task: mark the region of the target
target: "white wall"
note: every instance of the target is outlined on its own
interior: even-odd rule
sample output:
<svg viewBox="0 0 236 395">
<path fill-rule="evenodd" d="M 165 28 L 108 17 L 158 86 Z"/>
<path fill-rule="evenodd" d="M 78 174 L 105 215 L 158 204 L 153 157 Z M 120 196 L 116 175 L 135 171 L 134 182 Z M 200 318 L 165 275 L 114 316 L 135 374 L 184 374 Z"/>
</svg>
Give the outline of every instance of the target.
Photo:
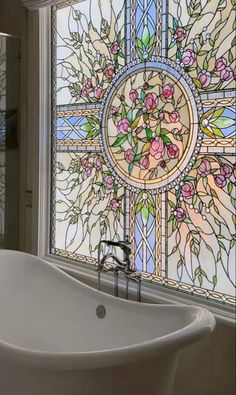
<svg viewBox="0 0 236 395">
<path fill-rule="evenodd" d="M 22 211 L 22 207 L 25 185 L 24 174 L 26 166 L 23 166 L 24 151 L 26 132 L 25 118 L 26 112 L 26 85 L 27 49 L 27 13 L 20 0 L 0 0 L 0 32 L 13 35 L 20 39 L 21 55 L 20 64 L 21 70 L 25 70 L 25 72 L 21 74 L 19 83 L 20 87 L 20 118 L 18 118 L 18 122 L 20 122 L 20 131 L 19 136 L 20 148 L 8 150 L 7 154 L 9 161 L 13 165 L 8 167 L 7 184 L 8 182 L 8 194 L 6 203 L 8 232 L 9 234 L 12 232 L 16 235 L 14 245 L 7 241 L 5 248 L 18 248 L 22 249 L 24 230 L 23 232 L 24 214 Z M 15 181 L 13 175 L 19 173 L 20 173 L 20 177 L 17 175 Z M 16 215 L 16 220 L 14 223 L 14 218 Z M 16 188 L 17 183 L 20 187 Z M 20 162 L 19 161 L 19 156 L 21 157 Z M 18 235 L 20 236 L 18 240 Z"/>
<path fill-rule="evenodd" d="M 0 0 L 0 32 L 6 33 L 17 36 L 21 42 L 21 53 L 20 110 L 20 177 L 19 182 L 20 186 L 19 209 L 19 249 L 28 252 L 37 253 L 37 229 L 34 225 L 37 220 L 38 211 L 37 196 L 38 172 L 37 161 L 38 117 L 38 103 L 37 99 L 38 85 L 38 61 L 37 57 L 38 51 L 38 39 L 32 33 L 28 38 L 28 32 L 36 13 L 31 13 L 31 18 L 25 7 L 23 7 L 21 0 Z M 33 207 L 26 207 L 26 190 L 33 191 Z M 29 77 L 31 82 L 28 85 Z"/>
</svg>

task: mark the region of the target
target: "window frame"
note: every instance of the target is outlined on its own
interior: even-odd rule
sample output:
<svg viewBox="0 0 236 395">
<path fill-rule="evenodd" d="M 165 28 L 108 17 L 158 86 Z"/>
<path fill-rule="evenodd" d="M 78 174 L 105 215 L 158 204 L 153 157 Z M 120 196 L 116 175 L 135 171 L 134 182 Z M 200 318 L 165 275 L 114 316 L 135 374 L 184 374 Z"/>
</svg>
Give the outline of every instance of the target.
<svg viewBox="0 0 236 395">
<path fill-rule="evenodd" d="M 50 213 L 51 203 L 51 130 L 52 118 L 51 91 L 52 77 L 51 54 L 51 7 L 46 7 L 37 11 L 37 16 L 35 19 L 35 13 L 29 12 L 34 15 L 31 28 L 38 29 L 38 42 L 39 46 L 38 61 L 39 66 L 38 71 L 38 109 L 39 113 L 38 122 L 38 181 L 36 186 L 38 201 L 38 209 L 37 218 L 33 227 L 35 226 L 34 233 L 37 237 L 38 256 L 76 278 L 96 288 L 97 280 L 97 274 L 94 267 L 78 261 L 74 263 L 67 258 L 56 256 L 50 253 L 50 221 L 51 217 Z M 186 294 L 182 292 L 148 283 L 143 283 L 142 288 L 142 295 L 145 302 L 155 303 L 188 304 L 196 305 L 204 307 L 211 311 L 218 320 L 230 325 L 234 325 L 235 321 L 235 310 L 233 306 L 221 305 L 215 302 L 205 300 L 198 296 Z M 102 278 L 104 286 L 109 293 L 113 293 L 113 277 L 111 273 L 105 273 Z M 125 288 L 125 281 L 121 279 L 120 284 L 121 293 Z M 130 290 L 130 295 L 135 295 L 135 286 L 131 285 Z"/>
</svg>

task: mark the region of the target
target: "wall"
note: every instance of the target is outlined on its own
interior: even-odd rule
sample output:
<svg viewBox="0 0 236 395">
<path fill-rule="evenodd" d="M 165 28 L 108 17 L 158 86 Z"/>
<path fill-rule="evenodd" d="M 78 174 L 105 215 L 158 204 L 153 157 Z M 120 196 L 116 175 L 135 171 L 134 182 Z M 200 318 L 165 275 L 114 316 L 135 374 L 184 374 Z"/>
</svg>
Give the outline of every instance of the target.
<svg viewBox="0 0 236 395">
<path fill-rule="evenodd" d="M 211 335 L 187 348 L 183 350 L 179 360 L 179 365 L 177 371 L 173 395 L 235 395 L 235 328 L 218 322 L 215 330 Z"/>
<path fill-rule="evenodd" d="M 34 122 L 28 119 L 29 114 L 28 107 L 29 102 L 37 105 L 35 84 L 33 82 L 28 88 L 28 75 L 32 72 L 32 61 L 34 65 L 35 80 L 38 81 L 38 74 L 35 69 L 39 61 L 32 60 L 31 54 L 29 54 L 28 39 L 29 15 L 25 7 L 23 7 L 21 0 L 0 0 L 0 31 L 9 34 L 14 35 L 20 39 L 21 45 L 21 56 L 20 101 L 20 162 L 18 165 L 20 169 L 19 183 L 20 187 L 19 196 L 19 228 L 19 239 L 18 248 L 23 251 L 36 252 L 34 237 L 34 233 L 32 229 L 33 219 L 34 214 L 33 209 L 37 210 L 37 204 L 34 205 L 34 208 L 26 207 L 26 199 L 25 190 L 33 190 L 33 184 L 35 179 L 37 180 L 37 172 L 34 167 L 37 166 L 37 155 L 35 155 L 34 148 L 37 144 L 37 128 L 34 128 L 32 124 Z M 37 50 L 37 45 L 31 36 L 29 43 Z M 36 122 L 38 121 L 36 117 Z"/>
</svg>

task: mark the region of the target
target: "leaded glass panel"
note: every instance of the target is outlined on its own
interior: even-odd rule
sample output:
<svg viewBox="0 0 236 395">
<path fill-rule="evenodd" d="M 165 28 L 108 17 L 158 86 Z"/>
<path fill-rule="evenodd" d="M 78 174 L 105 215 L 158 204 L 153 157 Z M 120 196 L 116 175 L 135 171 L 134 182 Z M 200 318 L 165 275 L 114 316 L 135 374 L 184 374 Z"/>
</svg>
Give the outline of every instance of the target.
<svg viewBox="0 0 236 395">
<path fill-rule="evenodd" d="M 132 264 L 148 281 L 226 304 L 235 305 L 235 224 L 236 186 L 235 149 L 235 108 L 236 98 L 234 74 L 235 64 L 235 5 L 233 0 L 165 0 L 161 1 L 129 0 L 124 1 L 75 0 L 63 2 L 53 9 L 54 106 L 53 163 L 51 253 L 96 265 L 98 241 L 102 238 L 122 240 L 127 234 L 132 244 Z"/>
</svg>

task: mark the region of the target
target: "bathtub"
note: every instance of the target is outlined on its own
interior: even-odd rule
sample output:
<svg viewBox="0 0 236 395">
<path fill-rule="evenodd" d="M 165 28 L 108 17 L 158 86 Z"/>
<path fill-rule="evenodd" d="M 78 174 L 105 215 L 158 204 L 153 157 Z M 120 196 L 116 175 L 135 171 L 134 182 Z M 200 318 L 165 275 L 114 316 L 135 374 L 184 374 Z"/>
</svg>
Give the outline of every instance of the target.
<svg viewBox="0 0 236 395">
<path fill-rule="evenodd" d="M 96 290 L 74 279 L 49 263 L 31 255 L 18 252 L 0 250 L 0 395 L 7 395 L 167 395 L 171 392 L 179 350 L 213 330 L 215 321 L 211 313 L 199 307 L 143 304 L 119 299 Z"/>
</svg>

